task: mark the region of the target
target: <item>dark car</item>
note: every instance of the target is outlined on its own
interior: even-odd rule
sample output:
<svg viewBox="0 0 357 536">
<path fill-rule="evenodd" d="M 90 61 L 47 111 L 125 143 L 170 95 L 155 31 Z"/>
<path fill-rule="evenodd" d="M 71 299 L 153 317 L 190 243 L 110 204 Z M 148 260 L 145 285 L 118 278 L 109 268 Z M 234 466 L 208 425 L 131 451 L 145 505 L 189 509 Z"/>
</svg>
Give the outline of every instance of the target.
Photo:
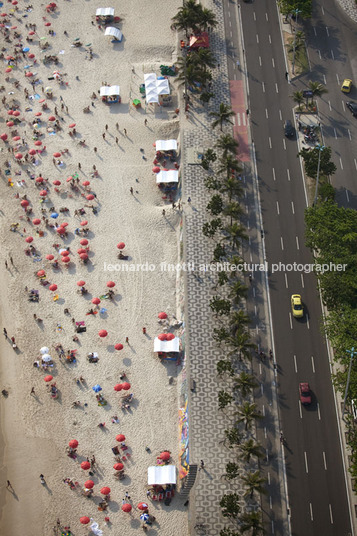
<svg viewBox="0 0 357 536">
<path fill-rule="evenodd" d="M 301 404 L 306 405 L 310 405 L 311 403 L 311 393 L 309 385 L 307 382 L 303 382 L 299 384 L 299 392 Z"/>
<path fill-rule="evenodd" d="M 286 120 L 284 124 L 284 133 L 286 137 L 293 137 L 295 133 L 295 130 L 290 120 Z"/>
<path fill-rule="evenodd" d="M 357 117 L 357 103 L 351 102 L 346 102 L 346 105 L 353 115 L 355 117 Z"/>
</svg>

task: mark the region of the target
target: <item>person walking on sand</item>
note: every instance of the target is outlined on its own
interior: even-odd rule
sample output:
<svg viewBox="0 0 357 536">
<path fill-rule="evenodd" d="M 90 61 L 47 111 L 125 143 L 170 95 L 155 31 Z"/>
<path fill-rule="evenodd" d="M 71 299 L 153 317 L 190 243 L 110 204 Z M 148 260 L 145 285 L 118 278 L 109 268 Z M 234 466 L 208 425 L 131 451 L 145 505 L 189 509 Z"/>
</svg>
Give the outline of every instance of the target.
<svg viewBox="0 0 357 536">
<path fill-rule="evenodd" d="M 164 208 L 162 211 L 162 215 L 165 217 L 166 212 Z"/>
<path fill-rule="evenodd" d="M 105 141 L 105 133 L 103 133 L 102 136 Z"/>
<path fill-rule="evenodd" d="M 204 467 L 205 465 L 203 460 L 200 460 L 200 465 L 199 470 L 204 469 Z"/>
<path fill-rule="evenodd" d="M 132 186 L 130 189 L 130 193 L 133 195 L 134 192 Z"/>
<path fill-rule="evenodd" d="M 127 131 L 124 127 L 123 131 L 125 136 L 127 136 Z"/>
<path fill-rule="evenodd" d="M 14 262 L 12 256 L 10 256 L 10 261 L 12 265 L 13 266 L 14 266 Z"/>
<path fill-rule="evenodd" d="M 3 332 L 6 339 L 8 338 L 8 336 L 6 328 L 3 328 Z"/>
<path fill-rule="evenodd" d="M 130 338 L 126 337 L 125 341 L 128 345 L 129 343 L 129 339 Z"/>
<path fill-rule="evenodd" d="M 13 489 L 12 485 L 9 480 L 7 480 L 7 485 L 6 486 L 9 490 L 11 487 L 12 491 Z"/>
<path fill-rule="evenodd" d="M 36 396 L 35 389 L 33 386 L 30 393 L 30 395 L 32 395 Z"/>
<path fill-rule="evenodd" d="M 105 125 L 105 130 L 108 131 L 108 124 Z"/>
<path fill-rule="evenodd" d="M 94 152 L 97 153 L 97 147 L 94 147 Z"/>
<path fill-rule="evenodd" d="M 148 121 L 146 118 L 144 121 L 145 126 L 147 126 Z"/>
<path fill-rule="evenodd" d="M 119 125 L 120 124 L 116 123 L 116 128 L 119 132 Z"/>
<path fill-rule="evenodd" d="M 8 268 L 8 264 L 6 260 L 5 261 L 5 266 L 7 270 Z"/>
<path fill-rule="evenodd" d="M 142 332 L 145 336 L 146 332 L 146 327 L 143 327 L 142 330 Z"/>
<path fill-rule="evenodd" d="M 118 144 L 118 140 L 119 141 L 117 136 L 115 139 L 116 144 Z"/>
</svg>

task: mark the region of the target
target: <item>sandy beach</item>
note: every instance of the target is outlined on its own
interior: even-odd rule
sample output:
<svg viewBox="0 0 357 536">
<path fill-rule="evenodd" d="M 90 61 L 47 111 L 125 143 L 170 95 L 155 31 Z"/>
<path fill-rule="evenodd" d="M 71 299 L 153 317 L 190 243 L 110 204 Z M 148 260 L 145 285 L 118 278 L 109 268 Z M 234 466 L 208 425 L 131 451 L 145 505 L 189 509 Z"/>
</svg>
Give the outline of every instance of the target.
<svg viewBox="0 0 357 536">
<path fill-rule="evenodd" d="M 3 71 L 9 66 L 5 56 L 14 55 L 14 45 L 20 43 L 31 50 L 21 55 L 0 95 L 7 98 L 1 113 L 1 133 L 9 134 L 7 142 L 0 141 L 1 176 L 0 229 L 2 240 L 1 289 L 1 320 L 10 338 L 14 336 L 19 350 L 14 352 L 11 342 L 2 335 L 0 384 L 10 395 L 1 399 L 1 423 L 0 534 L 35 536 L 51 533 L 58 517 L 76 536 L 90 532 L 79 520 L 84 515 L 97 522 L 104 534 L 136 534 L 141 525 L 137 503 L 148 500 L 150 513 L 157 518 L 148 533 L 187 535 L 187 510 L 175 496 L 170 506 L 147 499 L 147 470 L 163 449 L 171 452 L 172 463 L 178 466 L 179 440 L 178 424 L 180 369 L 175 362 L 162 363 L 153 352 L 154 337 L 163 331 L 180 335 L 176 273 L 160 270 L 159 263 L 178 263 L 180 211 L 163 198 L 152 172 L 156 139 L 178 139 L 180 127 L 174 108 L 144 107 L 135 110 L 131 101 L 139 96 L 144 73 L 160 73 L 160 64 L 170 65 L 176 60 L 176 34 L 170 30 L 170 20 L 181 3 L 176 0 L 152 3 L 143 0 L 101 4 L 91 1 L 60 1 L 55 11 L 47 14 L 45 4 L 25 2 L 20 0 L 16 6 L 6 2 L 1 9 L 8 15 L 10 42 L 5 40 L 6 30 L 0 34 L 4 54 Z M 95 8 L 114 6 L 124 38 L 121 43 L 112 43 L 95 22 Z M 42 112 L 39 128 L 45 152 L 35 155 L 35 164 L 16 162 L 14 152 L 28 153 L 34 146 L 32 123 L 36 113 Z M 124 434 L 130 457 L 125 462 L 126 480 L 115 479 L 113 447 L 117 445 L 116 434 Z M 120 85 L 121 103 L 109 106 L 91 97 L 104 83 Z M 60 216 L 49 223 L 68 223 L 68 238 L 61 238 L 53 228 L 32 224 L 34 218 L 49 217 L 49 208 L 53 206 Z M 120 409 L 122 393 L 113 390 L 124 370 L 134 398 L 129 411 Z M 55 366 L 47 371 L 33 367 L 41 347 L 48 346 Z M 155 265 L 154 270 L 110 271 L 107 265 L 128 263 Z M 19 102 L 20 124 L 7 127 L 9 104 L 12 98 Z M 76 364 L 59 358 L 54 348 L 60 344 L 67 350 L 76 350 Z M 107 511 L 97 511 L 103 485 L 112 488 Z M 90 301 L 106 294 L 108 281 L 114 281 L 114 300 L 103 299 L 97 308 Z M 77 253 L 82 238 L 88 239 L 89 263 L 82 263 Z M 50 373 L 59 391 L 59 399 L 52 400 L 44 377 Z M 92 478 L 79 464 L 94 455 L 97 463 Z M 70 249 L 70 264 L 65 268 L 55 244 Z M 92 387 L 99 383 L 108 405 L 99 407 Z M 78 440 L 77 459 L 67 457 L 66 448 L 71 439 Z M 80 493 L 88 477 L 95 482 L 92 499 Z M 58 286 L 55 292 L 40 284 L 36 273 L 42 269 L 48 282 Z M 78 334 L 79 342 L 73 342 L 74 323 L 85 322 L 86 332 Z M 84 218 L 90 231 L 85 237 L 73 233 Z M 119 242 L 124 242 L 129 261 L 117 261 Z M 48 118 L 54 113 L 62 129 L 52 134 Z M 25 194 L 32 210 L 29 222 L 20 203 Z M 39 290 L 39 303 L 30 302 L 25 288 Z M 65 179 L 78 173 L 79 189 L 74 191 Z M 59 64 L 43 64 L 42 59 L 46 55 L 58 55 Z M 26 42 L 30 24 L 37 24 L 33 42 Z M 37 255 L 26 255 L 30 235 Z M 77 281 L 84 280 L 87 294 L 79 295 Z M 98 353 L 99 361 L 91 364 L 86 357 L 91 352 Z M 40 203 L 40 190 L 48 187 L 47 202 Z M 121 511 L 123 499 L 133 506 L 131 513 Z M 49 79 L 57 69 L 65 84 Z M 60 269 L 54 269 L 48 253 L 59 259 Z M 42 185 L 31 179 L 26 169 L 34 176 L 49 180 Z M 60 152 L 62 165 L 53 164 L 53 153 Z M 68 478 L 79 485 L 73 491 L 63 480 Z M 159 311 L 168 313 L 168 321 L 158 322 Z M 50 100 L 41 89 L 51 87 L 54 99 Z M 77 134 L 73 138 L 67 133 L 74 122 Z M 24 88 L 40 97 L 25 98 Z M 40 100 L 45 98 L 49 109 L 42 110 Z M 81 207 L 86 213 L 75 217 L 73 213 Z M 18 223 L 17 232 L 9 231 L 11 223 Z M 105 329 L 109 335 L 102 339 L 97 332 Z M 49 42 L 49 48 L 40 51 L 40 43 Z M 169 80 L 175 98 L 178 86 Z M 40 484 L 39 474 L 45 475 L 46 486 Z M 119 352 L 113 347 L 120 342 L 125 347 Z M 71 46 L 78 37 L 83 47 Z M 21 140 L 12 141 L 15 128 Z M 96 196 L 90 202 L 85 198 L 90 192 Z M 56 193 L 53 180 L 61 181 Z M 99 314 L 86 315 L 91 307 Z M 111 416 L 118 415 L 119 423 L 113 423 Z M 67 207 L 69 212 L 61 214 L 60 207 Z M 24 77 L 30 68 L 34 77 Z M 33 91 L 31 80 L 39 79 Z M 80 401 L 80 407 L 72 407 L 73 401 Z M 81 183 L 86 180 L 91 182 L 86 188 Z M 13 489 L 5 488 L 8 479 Z M 88 105 L 91 113 L 82 113 Z M 81 375 L 85 382 L 75 382 Z"/>
</svg>

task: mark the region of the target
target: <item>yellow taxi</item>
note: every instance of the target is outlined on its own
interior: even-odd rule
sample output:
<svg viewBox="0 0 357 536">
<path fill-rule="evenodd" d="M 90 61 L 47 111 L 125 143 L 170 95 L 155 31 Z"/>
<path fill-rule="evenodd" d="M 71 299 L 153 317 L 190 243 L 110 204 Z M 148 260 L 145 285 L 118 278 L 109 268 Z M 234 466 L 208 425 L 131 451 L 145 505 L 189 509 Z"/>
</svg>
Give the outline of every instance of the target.
<svg viewBox="0 0 357 536">
<path fill-rule="evenodd" d="M 341 91 L 345 93 L 350 93 L 352 86 L 352 80 L 350 79 L 344 79 L 344 80 L 341 87 Z"/>
<path fill-rule="evenodd" d="M 291 301 L 292 313 L 295 318 L 299 318 L 303 317 L 303 307 L 301 297 L 299 294 L 293 294 L 291 297 Z"/>
</svg>

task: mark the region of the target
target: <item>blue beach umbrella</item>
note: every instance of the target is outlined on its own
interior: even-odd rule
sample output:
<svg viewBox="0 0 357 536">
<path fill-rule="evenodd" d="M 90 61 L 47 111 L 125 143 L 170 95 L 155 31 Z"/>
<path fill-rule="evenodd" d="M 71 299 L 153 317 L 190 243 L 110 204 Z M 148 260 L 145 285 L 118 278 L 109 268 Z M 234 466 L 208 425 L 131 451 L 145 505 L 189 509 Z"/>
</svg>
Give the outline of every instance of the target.
<svg viewBox="0 0 357 536">
<path fill-rule="evenodd" d="M 55 212 L 54 211 L 51 215 L 51 218 L 55 219 L 58 218 L 59 214 Z"/>
<path fill-rule="evenodd" d="M 25 47 L 21 50 L 24 52 L 29 52 L 30 48 L 29 47 Z"/>
<path fill-rule="evenodd" d="M 94 385 L 92 389 L 94 390 L 93 391 L 98 393 L 99 392 L 102 390 L 101 386 L 98 384 Z"/>
<path fill-rule="evenodd" d="M 140 519 L 145 522 L 149 521 L 150 517 L 149 514 L 145 513 L 144 513 L 140 515 Z"/>
</svg>

